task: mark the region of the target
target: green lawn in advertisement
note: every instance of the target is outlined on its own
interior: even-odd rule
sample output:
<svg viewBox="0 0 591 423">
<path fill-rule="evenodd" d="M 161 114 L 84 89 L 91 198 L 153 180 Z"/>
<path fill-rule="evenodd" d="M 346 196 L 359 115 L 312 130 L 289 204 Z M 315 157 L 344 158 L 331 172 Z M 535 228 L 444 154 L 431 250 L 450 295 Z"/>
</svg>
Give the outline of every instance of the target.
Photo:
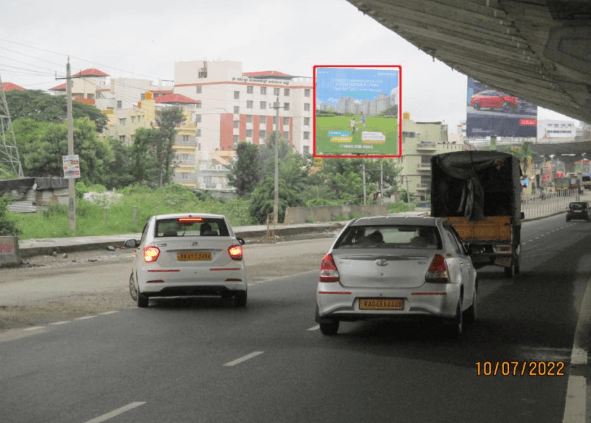
<svg viewBox="0 0 591 423">
<path fill-rule="evenodd" d="M 360 115 L 352 116 L 321 116 L 316 116 L 316 155 L 348 154 L 383 155 L 398 155 L 398 122 L 395 117 L 367 116 L 365 128 Z"/>
</svg>

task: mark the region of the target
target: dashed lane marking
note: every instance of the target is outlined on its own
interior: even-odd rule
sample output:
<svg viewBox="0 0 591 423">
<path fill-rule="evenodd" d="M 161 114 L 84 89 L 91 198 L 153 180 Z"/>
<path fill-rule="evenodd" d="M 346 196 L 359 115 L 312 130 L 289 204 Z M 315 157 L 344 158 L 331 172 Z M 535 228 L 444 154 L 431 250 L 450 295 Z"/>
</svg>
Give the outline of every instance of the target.
<svg viewBox="0 0 591 423">
<path fill-rule="evenodd" d="M 308 329 L 306 330 L 309 331 L 314 331 L 319 329 L 321 327 L 318 325 L 315 326 Z"/>
<path fill-rule="evenodd" d="M 262 352 L 264 351 L 256 351 L 254 352 L 249 354 L 228 363 L 224 364 L 224 366 L 229 367 L 234 366 L 248 360 L 257 356 L 264 353 Z"/>
<path fill-rule="evenodd" d="M 106 312 L 100 313 L 100 315 L 108 315 L 118 313 L 118 311 L 110 311 Z"/>
<path fill-rule="evenodd" d="M 134 402 L 122 407 L 117 409 L 93 419 L 84 423 L 100 423 L 119 415 L 132 409 L 140 406 L 146 403 L 144 402 Z"/>
<path fill-rule="evenodd" d="M 32 327 L 23 329 L 23 330 L 28 331 L 40 330 L 46 328 L 43 326 L 34 326 L 36 327 Z"/>
<path fill-rule="evenodd" d="M 68 323 L 70 323 L 70 321 L 58 321 L 60 322 L 55 322 L 49 324 L 51 325 L 60 325 Z"/>
</svg>

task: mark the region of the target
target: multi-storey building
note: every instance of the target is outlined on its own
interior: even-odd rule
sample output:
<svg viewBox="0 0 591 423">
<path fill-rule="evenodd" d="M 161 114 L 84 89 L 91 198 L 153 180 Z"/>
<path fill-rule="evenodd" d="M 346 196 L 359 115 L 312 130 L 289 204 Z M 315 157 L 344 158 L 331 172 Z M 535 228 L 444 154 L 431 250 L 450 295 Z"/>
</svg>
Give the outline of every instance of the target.
<svg viewBox="0 0 591 423">
<path fill-rule="evenodd" d="M 430 160 L 433 155 L 455 151 L 462 151 L 471 147 L 463 143 L 452 144 L 448 140 L 448 126 L 439 122 L 413 122 L 405 112 L 403 124 L 403 134 L 402 157 L 395 159 L 402 169 L 399 175 L 400 186 L 406 191 L 418 198 L 425 200 L 431 193 L 431 167 Z"/>
<path fill-rule="evenodd" d="M 185 118 L 185 122 L 176 128 L 177 132 L 173 146 L 174 156 L 173 182 L 181 184 L 196 189 L 197 177 L 196 157 L 197 145 L 196 138 L 199 130 L 195 122 L 195 112 L 198 102 L 194 100 L 178 94 L 168 94 L 156 96 L 149 92 L 143 95 L 144 99 L 133 108 L 116 110 L 108 114 L 109 122 L 102 134 L 102 138 L 114 137 L 129 145 L 133 143 L 135 132 L 140 128 L 156 128 L 158 115 L 164 108 L 174 106 L 182 106 Z"/>
<path fill-rule="evenodd" d="M 577 134 L 577 129 L 574 121 L 554 120 L 538 120 L 538 124 L 537 131 L 539 140 L 547 142 L 558 141 L 561 139 L 566 140 L 573 140 Z"/>
<path fill-rule="evenodd" d="M 240 140 L 256 144 L 264 144 L 270 135 L 277 129 L 283 140 L 287 140 L 301 153 L 311 152 L 313 124 L 312 120 L 313 86 L 311 78 L 295 77 L 276 71 L 254 72 L 242 73 L 242 62 L 222 61 L 213 62 L 201 61 L 175 63 L 175 83 L 174 92 L 199 101 L 196 121 L 201 131 L 197 138 L 199 149 L 205 151 L 232 151 Z M 279 106 L 279 121 L 276 122 L 276 106 Z"/>
<path fill-rule="evenodd" d="M 198 169 L 197 188 L 217 192 L 230 192 L 236 189 L 228 184 L 228 175 L 230 171 L 231 163 L 235 156 L 235 151 L 197 151 Z"/>
</svg>

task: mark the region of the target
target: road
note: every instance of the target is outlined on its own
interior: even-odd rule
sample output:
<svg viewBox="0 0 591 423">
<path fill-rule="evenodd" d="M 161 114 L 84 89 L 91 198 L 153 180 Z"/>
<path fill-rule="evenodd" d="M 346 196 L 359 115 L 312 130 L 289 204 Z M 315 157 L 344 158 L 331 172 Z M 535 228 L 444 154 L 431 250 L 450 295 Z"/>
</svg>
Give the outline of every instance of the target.
<svg viewBox="0 0 591 423">
<path fill-rule="evenodd" d="M 1 420 L 12 423 L 29 422 L 67 423 L 132 422 L 391 422 L 561 422 L 564 413 L 573 342 L 583 295 L 591 272 L 590 245 L 591 223 L 574 221 L 567 224 L 561 215 L 524 224 L 522 273 L 512 282 L 506 279 L 502 270 L 489 266 L 480 270 L 479 320 L 458 342 L 445 337 L 438 325 L 393 323 L 385 321 L 343 323 L 337 336 L 322 337 L 314 321 L 315 288 L 318 272 L 297 261 L 305 262 L 314 249 L 324 252 L 330 240 L 317 240 L 260 249 L 262 262 L 251 263 L 256 280 L 249 288 L 249 303 L 246 309 L 233 309 L 229 303 L 214 299 L 160 300 L 146 309 L 130 308 L 107 314 L 92 314 L 78 319 L 0 334 L 0 411 Z M 564 376 L 477 376 L 477 362 L 565 362 Z M 129 263 L 98 264 L 92 278 L 124 273 Z M 68 270 L 61 267 L 55 280 L 67 278 Z M 277 278 L 282 269 L 291 276 Z M 265 276 L 265 268 L 272 268 L 270 276 Z M 20 281 L 26 285 L 33 282 L 29 279 Z M 586 366 L 577 371 L 586 375 Z"/>
</svg>

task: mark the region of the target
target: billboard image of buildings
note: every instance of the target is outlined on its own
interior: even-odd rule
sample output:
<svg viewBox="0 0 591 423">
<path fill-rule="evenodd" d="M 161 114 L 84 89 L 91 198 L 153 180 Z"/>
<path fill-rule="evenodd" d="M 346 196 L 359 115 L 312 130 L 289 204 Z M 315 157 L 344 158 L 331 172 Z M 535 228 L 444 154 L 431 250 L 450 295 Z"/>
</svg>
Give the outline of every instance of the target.
<svg viewBox="0 0 591 423">
<path fill-rule="evenodd" d="M 466 134 L 467 138 L 490 137 L 488 136 L 535 138 L 537 134 L 537 106 L 519 98 L 490 87 L 472 78 L 468 78 L 468 82 Z"/>
<path fill-rule="evenodd" d="M 401 119 L 400 66 L 314 66 L 315 113 L 314 122 L 314 157 L 357 157 L 361 156 L 382 157 L 401 157 Z"/>
</svg>

